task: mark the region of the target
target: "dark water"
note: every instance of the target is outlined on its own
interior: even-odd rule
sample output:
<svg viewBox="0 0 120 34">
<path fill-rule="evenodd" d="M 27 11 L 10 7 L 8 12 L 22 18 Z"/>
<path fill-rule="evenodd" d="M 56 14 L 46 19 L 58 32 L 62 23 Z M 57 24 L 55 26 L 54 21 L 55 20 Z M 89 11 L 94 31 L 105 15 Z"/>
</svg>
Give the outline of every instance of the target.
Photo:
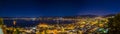
<svg viewBox="0 0 120 34">
<path fill-rule="evenodd" d="M 53 24 L 57 24 L 57 21 L 55 20 L 34 20 L 36 21 L 28 20 L 30 21 L 24 20 L 16 20 L 16 25 L 13 24 L 13 20 L 4 20 L 4 24 L 8 27 L 33 27 L 39 24 L 40 23 L 42 23 Z M 75 21 L 59 21 L 59 24 L 64 24 L 73 23 Z"/>
</svg>

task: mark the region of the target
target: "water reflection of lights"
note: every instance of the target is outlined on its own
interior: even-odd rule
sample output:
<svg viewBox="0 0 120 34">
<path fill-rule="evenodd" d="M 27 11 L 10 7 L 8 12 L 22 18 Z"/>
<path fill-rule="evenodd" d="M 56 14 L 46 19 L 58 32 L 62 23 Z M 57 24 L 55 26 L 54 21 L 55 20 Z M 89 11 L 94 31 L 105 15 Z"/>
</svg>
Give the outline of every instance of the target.
<svg viewBox="0 0 120 34">
<path fill-rule="evenodd" d="M 32 18 L 32 21 L 35 21 L 36 18 Z"/>
</svg>

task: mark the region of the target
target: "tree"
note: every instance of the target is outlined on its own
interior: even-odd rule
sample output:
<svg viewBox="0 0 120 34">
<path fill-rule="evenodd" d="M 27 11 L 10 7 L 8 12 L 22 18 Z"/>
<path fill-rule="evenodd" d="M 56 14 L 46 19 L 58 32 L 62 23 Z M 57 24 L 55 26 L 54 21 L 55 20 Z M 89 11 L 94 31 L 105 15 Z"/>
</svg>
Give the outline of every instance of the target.
<svg viewBox="0 0 120 34">
<path fill-rule="evenodd" d="M 114 18 L 110 18 L 107 20 L 109 20 L 108 24 L 108 28 L 111 28 L 109 30 L 109 34 L 119 34 L 120 32 L 120 14 L 117 14 L 117 16 L 116 14 Z"/>
<path fill-rule="evenodd" d="M 3 25 L 3 18 L 0 18 L 0 25 Z"/>
<path fill-rule="evenodd" d="M 15 30 L 14 34 L 20 34 L 20 32 L 17 28 L 16 31 Z"/>
</svg>

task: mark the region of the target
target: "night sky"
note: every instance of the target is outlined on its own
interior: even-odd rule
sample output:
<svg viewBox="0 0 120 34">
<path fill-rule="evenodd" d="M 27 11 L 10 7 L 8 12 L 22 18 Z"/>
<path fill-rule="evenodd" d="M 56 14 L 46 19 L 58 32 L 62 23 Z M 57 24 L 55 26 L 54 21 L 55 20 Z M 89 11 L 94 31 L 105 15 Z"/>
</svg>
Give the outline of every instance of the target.
<svg viewBox="0 0 120 34">
<path fill-rule="evenodd" d="M 85 15 L 89 14 L 96 15 L 104 15 L 111 14 L 115 14 L 120 12 L 120 0 L 0 0 L 0 16 L 3 17 L 20 17 L 18 16 L 23 17 L 21 16 L 27 17 L 31 17 L 46 16 L 66 16 L 81 15 Z"/>
</svg>

